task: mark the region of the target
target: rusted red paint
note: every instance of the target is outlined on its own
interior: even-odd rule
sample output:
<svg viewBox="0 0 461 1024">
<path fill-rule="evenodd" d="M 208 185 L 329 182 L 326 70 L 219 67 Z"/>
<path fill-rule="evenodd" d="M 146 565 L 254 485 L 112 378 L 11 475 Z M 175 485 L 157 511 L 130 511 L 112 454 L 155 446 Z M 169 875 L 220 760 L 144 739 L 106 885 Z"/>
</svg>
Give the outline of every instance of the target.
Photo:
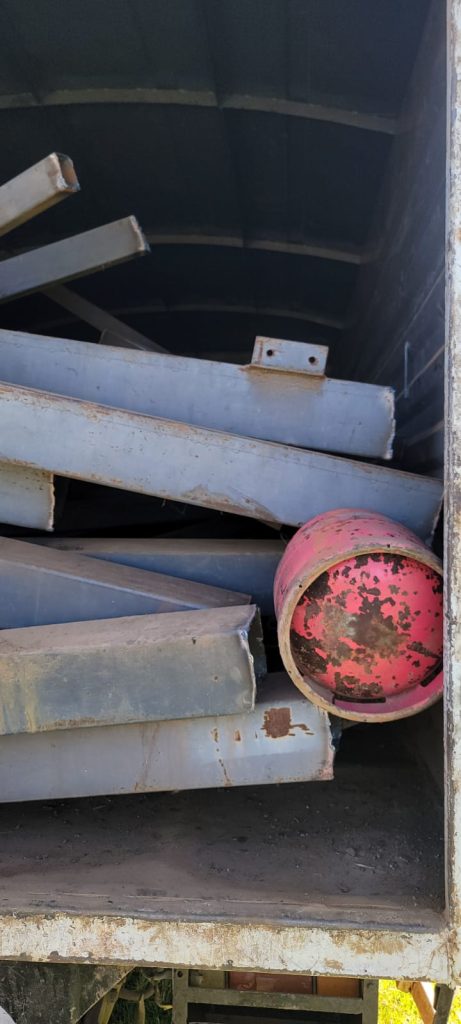
<svg viewBox="0 0 461 1024">
<path fill-rule="evenodd" d="M 278 569 L 274 586 L 274 597 L 279 629 L 279 643 L 286 669 L 302 691 L 316 703 L 345 717 L 362 720 L 384 720 L 412 714 L 433 702 L 440 695 L 443 681 L 441 672 L 443 619 L 441 566 L 439 560 L 407 529 L 383 516 L 357 510 L 338 510 L 307 522 L 291 540 Z"/>
</svg>

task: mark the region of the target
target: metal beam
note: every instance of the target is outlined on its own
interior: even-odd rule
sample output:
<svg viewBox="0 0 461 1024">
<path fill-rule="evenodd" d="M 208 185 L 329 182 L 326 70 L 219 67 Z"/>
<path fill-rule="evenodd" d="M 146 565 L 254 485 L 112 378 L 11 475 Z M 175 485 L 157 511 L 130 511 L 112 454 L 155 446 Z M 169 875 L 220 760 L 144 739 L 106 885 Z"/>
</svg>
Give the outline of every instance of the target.
<svg viewBox="0 0 461 1024">
<path fill-rule="evenodd" d="M 59 241 L 35 250 L 18 255 L 0 262 L 0 301 L 7 301 L 54 284 L 76 278 L 120 263 L 149 252 L 149 247 L 135 217 L 131 216 L 126 218 Z"/>
<path fill-rule="evenodd" d="M 55 500 L 53 475 L 48 473 L 26 467 L 0 462 L 0 523 L 35 529 L 52 530 L 53 526 Z"/>
<path fill-rule="evenodd" d="M 72 160 L 64 154 L 52 153 L 44 159 L 26 170 L 0 187 L 0 236 L 1 236 L 48 209 L 72 194 L 78 192 L 80 188 Z"/>
<path fill-rule="evenodd" d="M 127 347 L 138 349 L 165 353 L 166 349 L 122 322 L 83 297 L 63 285 L 57 285 L 51 288 L 43 290 L 45 295 L 53 301 L 70 312 L 76 317 L 91 325 L 100 332 L 109 332 L 119 339 L 121 343 L 125 342 Z"/>
<path fill-rule="evenodd" d="M 143 615 L 15 629 L 3 629 L 0 636 L 0 677 L 2 681 L 0 704 L 0 735 L 45 732 L 61 729 L 118 725 L 249 712 L 254 707 L 256 681 L 266 670 L 259 613 L 254 605 L 156 615 Z"/>
<path fill-rule="evenodd" d="M 250 602 L 247 595 L 142 570 L 87 558 L 83 555 L 51 550 L 34 544 L 0 537 L 0 620 L 3 630 L 60 623 L 177 611 L 196 610 L 244 604 Z"/>
<path fill-rule="evenodd" d="M 322 454 L 221 432 L 6 384 L 0 384 L 0 460 L 23 463 L 61 475 L 246 516 L 268 522 L 298 526 L 313 516 L 337 507 L 359 507 L 391 516 L 424 538 L 432 534 L 442 501 L 442 485 L 438 480 Z"/>
<path fill-rule="evenodd" d="M 37 543 L 54 549 L 71 552 L 137 568 L 161 573 L 231 590 L 248 592 L 264 614 L 273 614 L 273 584 L 275 573 L 285 547 L 281 540 L 247 540 L 229 539 L 219 540 L 156 538 L 70 538 L 52 537 L 37 539 Z"/>
<path fill-rule="evenodd" d="M 299 256 L 311 257 L 360 265 L 369 260 L 370 254 L 365 248 L 341 243 L 334 244 L 326 240 L 318 239 L 313 239 L 302 242 L 293 242 L 277 239 L 263 239 L 231 235 L 220 235 L 207 232 L 191 233 L 172 232 L 164 233 L 159 233 L 154 230 L 146 230 L 145 235 L 150 245 L 165 246 L 202 246 L 230 248 L 235 248 L 245 250 L 271 252 Z"/>
<path fill-rule="evenodd" d="M 0 96 L 0 109 L 26 109 L 35 107 L 66 106 L 96 104 L 176 105 L 191 107 L 240 110 L 248 112 L 269 114 L 339 124 L 358 129 L 392 135 L 396 133 L 398 121 L 394 118 L 331 105 L 295 101 L 276 97 L 242 94 L 227 94 L 218 98 L 212 90 L 201 90 L 146 88 L 103 88 L 86 89 L 63 89 L 50 91 L 39 98 L 28 92 Z"/>
<path fill-rule="evenodd" d="M 273 339 L 256 339 L 252 363 L 246 366 L 154 353 L 144 353 L 81 342 L 0 330 L 0 375 L 5 382 L 112 407 L 251 437 L 320 450 L 368 457 L 391 458 L 394 430 L 394 395 L 392 388 L 328 379 L 316 372 L 325 364 L 326 347 Z"/>
<path fill-rule="evenodd" d="M 326 781 L 333 777 L 335 726 L 331 726 L 328 717 L 303 697 L 284 674 L 266 679 L 254 710 L 236 715 L 61 731 L 2 737 L 0 748 L 0 798 L 1 802 L 68 798 L 136 792 L 167 791 L 280 783 L 286 781 Z"/>
</svg>

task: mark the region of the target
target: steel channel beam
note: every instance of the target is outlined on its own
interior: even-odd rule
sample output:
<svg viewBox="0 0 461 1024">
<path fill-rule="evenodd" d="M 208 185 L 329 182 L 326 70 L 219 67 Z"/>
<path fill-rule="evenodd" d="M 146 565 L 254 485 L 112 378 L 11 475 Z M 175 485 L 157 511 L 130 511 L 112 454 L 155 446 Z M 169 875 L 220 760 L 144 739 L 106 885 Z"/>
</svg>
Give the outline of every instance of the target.
<svg viewBox="0 0 461 1024">
<path fill-rule="evenodd" d="M 121 616 L 195 610 L 249 604 L 247 595 L 142 570 L 87 558 L 83 555 L 49 550 L 34 544 L 0 537 L 0 623 L 3 630 L 60 623 L 111 618 Z"/>
<path fill-rule="evenodd" d="M 3 737 L 0 746 L 0 800 L 4 802 L 22 800 L 55 799 L 136 792 L 163 791 L 266 784 L 312 780 L 330 780 L 333 776 L 334 748 L 332 729 L 328 717 L 303 697 L 283 674 L 269 678 L 253 711 L 234 715 L 118 726 L 89 728 Z"/>
<path fill-rule="evenodd" d="M 149 252 L 149 246 L 144 237 L 135 217 L 131 216 L 51 244 L 4 260 L 0 264 L 0 302 L 11 300 L 40 289 L 104 269 Z"/>
<path fill-rule="evenodd" d="M 164 348 L 127 325 L 93 303 L 63 285 L 58 285 L 44 290 L 44 294 L 57 304 L 104 334 L 108 334 L 120 340 L 116 344 L 124 344 L 129 348 L 162 352 L 167 352 Z M 106 340 L 105 345 L 110 343 Z"/>
<path fill-rule="evenodd" d="M 71 552 L 137 568 L 161 573 L 231 590 L 243 591 L 249 594 L 264 614 L 274 614 L 273 585 L 275 572 L 284 550 L 284 544 L 280 541 L 224 539 L 220 540 L 153 538 L 51 538 L 37 538 L 37 543 L 53 549 Z"/>
<path fill-rule="evenodd" d="M 0 237 L 48 209 L 69 196 L 78 192 L 80 188 L 72 160 L 64 154 L 53 153 L 0 187 Z"/>
<path fill-rule="evenodd" d="M 136 616 L 4 630 L 0 634 L 0 736 L 87 727 L 119 725 L 248 712 L 254 707 L 257 677 L 261 677 L 266 670 L 259 613 L 254 605 L 199 611 Z"/>
<path fill-rule="evenodd" d="M 438 480 L 322 454 L 233 435 L 63 397 L 41 391 L 0 384 L 0 460 L 26 463 L 49 472 L 259 519 L 264 521 L 299 526 L 311 517 L 335 508 L 360 508 L 388 515 L 425 538 L 431 535 L 440 509 L 443 487 Z"/>
<path fill-rule="evenodd" d="M 0 463 L 0 523 L 9 524 L 34 529 L 51 530 L 53 526 L 55 500 L 53 475 L 42 471 L 6 463 Z"/>
<path fill-rule="evenodd" d="M 284 364 L 295 355 L 299 365 L 304 349 L 303 344 L 274 340 L 266 346 L 277 364 L 275 369 L 268 369 L 269 357 L 261 364 L 261 343 L 269 339 L 258 339 L 255 349 L 255 364 L 241 366 L 157 353 L 105 347 L 82 342 L 4 331 L 0 331 L 0 373 L 3 381 L 127 410 L 251 437 L 351 455 L 387 458 L 391 457 L 394 428 L 394 397 L 392 388 L 329 379 L 309 374 L 310 346 L 305 347 L 305 371 L 288 372 Z M 315 351 L 324 358 L 324 347 L 315 346 Z"/>
</svg>

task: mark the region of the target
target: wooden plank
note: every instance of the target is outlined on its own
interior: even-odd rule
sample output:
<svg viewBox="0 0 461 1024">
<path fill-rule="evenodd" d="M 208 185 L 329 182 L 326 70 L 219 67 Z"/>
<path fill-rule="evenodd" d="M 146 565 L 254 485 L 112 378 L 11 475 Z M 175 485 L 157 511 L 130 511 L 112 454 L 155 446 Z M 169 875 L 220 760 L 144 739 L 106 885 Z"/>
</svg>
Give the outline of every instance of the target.
<svg viewBox="0 0 461 1024">
<path fill-rule="evenodd" d="M 157 615 L 144 615 L 5 630 L 0 633 L 0 676 L 2 680 L 0 703 L 0 736 L 96 726 L 107 726 L 248 712 L 254 707 L 256 679 L 266 672 L 261 627 L 256 606 L 245 606 Z"/>
<path fill-rule="evenodd" d="M 135 217 L 131 216 L 28 252 L 3 260 L 0 264 L 0 302 L 14 299 L 53 284 L 62 282 L 104 269 L 149 252 L 149 248 Z"/>
<path fill-rule="evenodd" d="M 23 462 L 49 472 L 238 514 L 268 522 L 299 526 L 309 518 L 335 507 L 358 507 L 387 514 L 425 538 L 431 536 L 441 505 L 442 485 L 436 480 L 283 445 L 246 438 L 34 390 L 4 384 L 0 386 L 0 460 Z"/>
<path fill-rule="evenodd" d="M 80 188 L 72 160 L 68 156 L 58 153 L 51 153 L 47 157 L 9 181 L 0 187 L 0 237 L 32 218 L 42 213 L 67 197 L 78 192 Z"/>
<path fill-rule="evenodd" d="M 90 343 L 2 330 L 0 334 L 0 372 L 2 380 L 11 384 L 35 388 L 81 400 L 251 437 L 351 455 L 386 458 L 391 457 L 394 428 L 394 397 L 391 389 L 353 382 L 333 380 L 311 374 L 309 359 L 325 361 L 325 347 L 274 339 L 256 339 L 254 361 L 246 366 L 154 353 L 143 353 L 117 348 L 105 348 Z M 271 357 L 260 354 L 264 350 L 273 354 L 274 367 L 269 369 Z"/>
<path fill-rule="evenodd" d="M 52 550 L 22 541 L 0 538 L 0 620 L 3 629 L 134 615 L 213 608 L 249 603 L 247 595 L 184 580 L 157 573 L 87 558 L 83 555 Z"/>
</svg>

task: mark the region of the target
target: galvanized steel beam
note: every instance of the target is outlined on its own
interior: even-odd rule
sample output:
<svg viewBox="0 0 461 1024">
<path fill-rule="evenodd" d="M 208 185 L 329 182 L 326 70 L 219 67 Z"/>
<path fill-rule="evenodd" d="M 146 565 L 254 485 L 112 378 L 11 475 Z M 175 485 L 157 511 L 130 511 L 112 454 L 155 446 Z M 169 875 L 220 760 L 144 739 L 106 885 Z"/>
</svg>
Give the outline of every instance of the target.
<svg viewBox="0 0 461 1024">
<path fill-rule="evenodd" d="M 131 347 L 136 349 L 160 352 L 167 352 L 164 348 L 134 329 L 125 324 L 109 313 L 101 309 L 93 303 L 63 285 L 57 285 L 43 291 L 50 299 L 99 331 L 110 333 L 126 342 L 127 347 Z"/>
<path fill-rule="evenodd" d="M 39 470 L 7 463 L 0 463 L 0 523 L 35 529 L 49 530 L 53 529 L 53 521 L 55 500 L 53 475 Z"/>
<path fill-rule="evenodd" d="M 209 585 L 248 593 L 264 614 L 273 614 L 273 584 L 276 569 L 285 549 L 283 541 L 225 539 L 217 540 L 174 538 L 74 538 L 53 537 L 37 539 L 38 543 L 54 549 L 71 552 L 155 572 L 159 572 Z"/>
<path fill-rule="evenodd" d="M 323 376 L 327 348 L 277 339 L 257 338 L 252 364 L 242 366 L 157 353 L 147 353 L 3 330 L 0 334 L 0 373 L 2 381 L 117 408 L 252 437 L 321 450 L 370 457 L 390 458 L 394 431 L 394 394 L 391 388 L 329 379 Z"/>
<path fill-rule="evenodd" d="M 0 736 L 95 726 L 107 726 L 249 712 L 254 707 L 256 681 L 266 670 L 259 613 L 254 605 L 158 615 L 145 615 L 5 630 L 0 632 Z M 123 757 L 123 748 L 119 745 L 118 754 Z"/>
<path fill-rule="evenodd" d="M 431 535 L 440 509 L 443 487 L 438 480 L 273 443 L 265 442 L 63 397 L 41 391 L 0 384 L 0 460 L 22 462 L 50 472 L 246 516 L 268 522 L 299 526 L 311 517 L 331 509 L 348 507 L 381 512 L 402 523 L 424 538 Z"/>
<path fill-rule="evenodd" d="M 0 537 L 0 623 L 3 630 L 60 623 L 177 611 L 195 610 L 247 604 L 249 600 L 247 595 L 142 570 L 87 558 L 83 555 L 49 550 L 34 544 Z"/>
<path fill-rule="evenodd" d="M 3 737 L 0 746 L 0 800 L 4 802 L 21 800 L 54 799 L 135 792 L 166 791 L 250 785 L 311 780 L 321 781 L 333 778 L 334 749 L 332 728 L 327 716 L 299 694 L 283 674 L 267 680 L 253 711 L 228 716 L 82 729 Z"/>
<path fill-rule="evenodd" d="M 135 217 L 132 216 L 62 240 L 32 251 L 18 255 L 0 262 L 0 302 L 7 301 L 54 284 L 77 278 L 96 271 L 101 270 L 149 252 L 149 247 Z"/>
<path fill-rule="evenodd" d="M 79 191 L 79 185 L 72 160 L 64 154 L 52 153 L 47 157 L 9 181 L 0 187 L 0 236 L 1 236 L 48 209 L 68 196 Z"/>
</svg>

